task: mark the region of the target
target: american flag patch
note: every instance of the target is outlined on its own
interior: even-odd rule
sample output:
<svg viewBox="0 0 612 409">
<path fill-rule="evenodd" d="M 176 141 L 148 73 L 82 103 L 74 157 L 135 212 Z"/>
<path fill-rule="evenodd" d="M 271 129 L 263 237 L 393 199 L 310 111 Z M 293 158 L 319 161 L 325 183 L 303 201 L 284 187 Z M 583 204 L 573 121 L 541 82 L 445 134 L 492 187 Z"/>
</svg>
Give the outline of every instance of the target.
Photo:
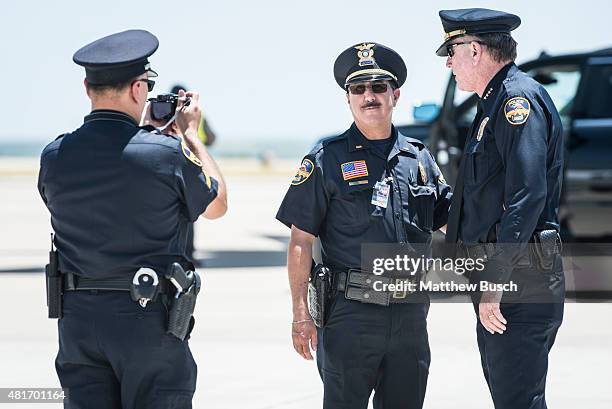
<svg viewBox="0 0 612 409">
<path fill-rule="evenodd" d="M 368 171 L 366 163 L 363 159 L 358 161 L 354 161 L 345 163 L 341 165 L 342 174 L 345 181 L 348 180 L 368 176 Z"/>
</svg>

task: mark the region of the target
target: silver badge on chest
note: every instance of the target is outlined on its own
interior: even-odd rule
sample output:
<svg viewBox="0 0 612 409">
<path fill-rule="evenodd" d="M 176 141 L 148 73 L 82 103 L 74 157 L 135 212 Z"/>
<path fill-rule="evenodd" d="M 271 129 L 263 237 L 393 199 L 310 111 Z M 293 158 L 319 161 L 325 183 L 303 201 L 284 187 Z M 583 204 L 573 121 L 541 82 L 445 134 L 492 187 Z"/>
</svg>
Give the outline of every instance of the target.
<svg viewBox="0 0 612 409">
<path fill-rule="evenodd" d="M 489 117 L 485 117 L 480 124 L 476 138 L 478 142 L 479 141 L 482 139 L 484 132 L 484 130 L 489 120 Z"/>
</svg>

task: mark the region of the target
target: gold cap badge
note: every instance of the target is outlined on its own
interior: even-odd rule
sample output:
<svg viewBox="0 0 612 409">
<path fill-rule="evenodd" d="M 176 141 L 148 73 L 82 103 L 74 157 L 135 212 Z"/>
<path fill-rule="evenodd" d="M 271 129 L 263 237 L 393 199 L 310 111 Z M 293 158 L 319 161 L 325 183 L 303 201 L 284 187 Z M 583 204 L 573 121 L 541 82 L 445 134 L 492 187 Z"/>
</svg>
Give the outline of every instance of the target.
<svg viewBox="0 0 612 409">
<path fill-rule="evenodd" d="M 372 48 L 376 45 L 372 43 L 368 44 L 364 43 L 354 48 L 358 50 L 357 55 L 359 59 L 359 66 L 367 66 L 376 64 L 374 57 L 374 51 Z"/>
</svg>

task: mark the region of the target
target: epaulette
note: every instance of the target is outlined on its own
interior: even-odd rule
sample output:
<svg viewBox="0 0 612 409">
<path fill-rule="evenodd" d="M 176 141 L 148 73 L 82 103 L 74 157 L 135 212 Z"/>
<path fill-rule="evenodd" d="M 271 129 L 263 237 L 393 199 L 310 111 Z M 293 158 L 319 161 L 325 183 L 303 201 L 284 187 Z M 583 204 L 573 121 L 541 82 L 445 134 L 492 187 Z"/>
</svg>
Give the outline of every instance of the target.
<svg viewBox="0 0 612 409">
<path fill-rule="evenodd" d="M 426 147 L 424 143 L 422 141 L 415 138 L 409 137 L 399 132 L 398 133 L 398 137 L 403 137 L 407 140 L 406 141 L 415 146 L 419 148 L 420 150 Z"/>
<path fill-rule="evenodd" d="M 321 145 L 324 147 L 334 143 L 346 140 L 348 136 L 349 131 L 346 131 L 341 134 L 325 138 L 320 141 Z"/>
<path fill-rule="evenodd" d="M 313 147 L 310 151 L 308 155 L 315 155 L 328 146 L 336 142 L 345 140 L 349 131 L 347 131 L 342 134 L 323 138 L 318 141 Z"/>
</svg>

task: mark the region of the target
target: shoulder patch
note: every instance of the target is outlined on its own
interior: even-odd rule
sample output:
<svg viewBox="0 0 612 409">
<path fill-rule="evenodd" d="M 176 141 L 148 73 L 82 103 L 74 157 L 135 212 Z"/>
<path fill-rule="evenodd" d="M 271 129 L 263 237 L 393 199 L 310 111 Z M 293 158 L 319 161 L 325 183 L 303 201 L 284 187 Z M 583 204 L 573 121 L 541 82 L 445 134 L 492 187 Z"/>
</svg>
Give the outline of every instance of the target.
<svg viewBox="0 0 612 409">
<path fill-rule="evenodd" d="M 314 166 L 313 162 L 309 159 L 304 158 L 298 170 L 291 183 L 293 185 L 299 185 L 307 180 L 310 176 L 314 170 Z"/>
<path fill-rule="evenodd" d="M 202 166 L 202 162 L 197 157 L 186 145 L 182 140 L 181 143 L 181 150 L 184 156 L 190 161 L 196 165 L 200 167 Z"/>
<path fill-rule="evenodd" d="M 530 105 L 529 101 L 525 98 L 521 97 L 514 97 L 507 101 L 504 107 L 504 113 L 507 120 L 511 125 L 519 125 L 524 124 L 527 120 L 530 113 Z"/>
</svg>

